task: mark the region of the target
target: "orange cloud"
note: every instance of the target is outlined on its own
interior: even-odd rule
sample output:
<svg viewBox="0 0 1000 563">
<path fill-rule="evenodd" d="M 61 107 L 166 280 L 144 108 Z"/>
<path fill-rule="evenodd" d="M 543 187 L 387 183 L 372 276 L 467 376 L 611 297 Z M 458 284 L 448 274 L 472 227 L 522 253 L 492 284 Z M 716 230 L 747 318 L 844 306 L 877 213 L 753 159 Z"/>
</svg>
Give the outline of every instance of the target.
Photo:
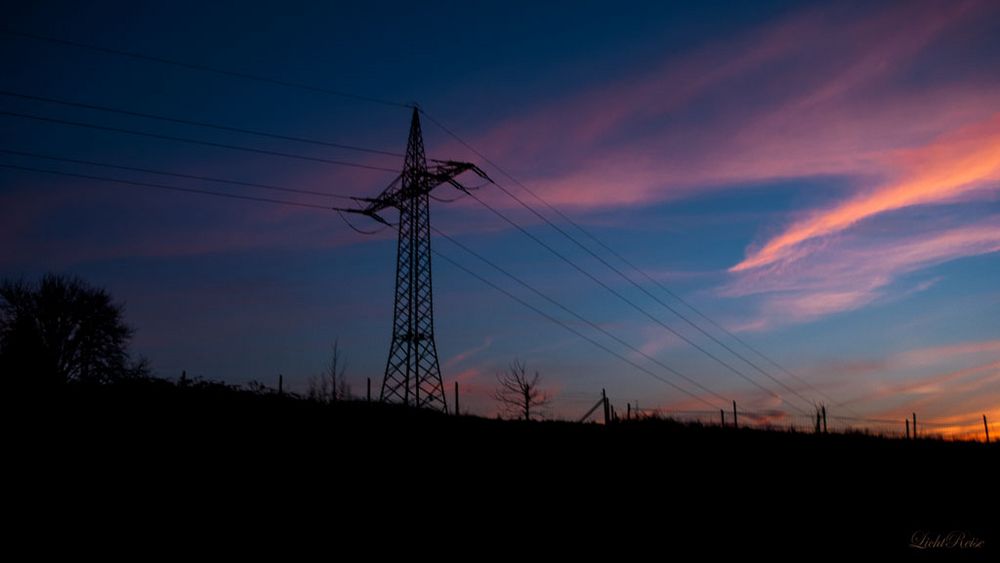
<svg viewBox="0 0 1000 563">
<path fill-rule="evenodd" d="M 907 365 L 919 365 L 951 358 L 957 356 L 990 352 L 1000 352 L 1000 340 L 987 340 L 989 341 L 966 342 L 954 344 L 915 349 L 899 354 L 894 361 Z"/>
<path fill-rule="evenodd" d="M 945 136 L 925 147 L 901 153 L 897 159 L 906 171 L 895 181 L 822 211 L 794 224 L 783 233 L 772 239 L 729 270 L 739 272 L 767 265 L 787 257 L 800 245 L 813 239 L 842 231 L 867 218 L 889 211 L 917 205 L 945 202 L 1000 179 L 1000 113 L 990 119 Z"/>
</svg>

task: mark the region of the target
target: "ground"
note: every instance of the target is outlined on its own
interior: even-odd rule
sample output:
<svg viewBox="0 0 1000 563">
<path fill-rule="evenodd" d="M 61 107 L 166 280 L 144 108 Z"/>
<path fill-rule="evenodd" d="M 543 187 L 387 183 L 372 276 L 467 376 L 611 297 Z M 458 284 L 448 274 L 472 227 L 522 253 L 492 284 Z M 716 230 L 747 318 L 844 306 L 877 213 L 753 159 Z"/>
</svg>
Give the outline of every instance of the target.
<svg viewBox="0 0 1000 563">
<path fill-rule="evenodd" d="M 492 558 L 493 551 L 516 553 L 525 541 L 556 554 L 592 550 L 684 560 L 681 554 L 732 551 L 742 554 L 800 555 L 814 553 L 895 554 L 952 561 L 995 556 L 998 540 L 995 478 L 1000 448 L 994 444 L 725 429 L 654 420 L 604 425 L 561 422 L 522 422 L 451 416 L 359 401 L 324 405 L 270 392 L 250 392 L 212 384 L 179 385 L 153 380 L 106 386 L 70 386 L 45 394 L 45 400 L 17 404 L 30 424 L 16 425 L 15 449 L 23 460 L 26 510 L 42 522 L 53 517 L 86 523 L 90 508 L 107 509 L 122 526 L 147 532 L 183 529 L 189 534 L 219 529 L 259 530 L 264 538 L 290 525 L 289 541 L 325 543 L 335 537 L 354 542 L 374 541 L 387 548 L 410 544 L 389 539 L 414 534 L 419 545 L 466 545 L 465 558 Z M 917 549 L 908 545 L 954 532 L 985 542 L 982 547 Z"/>
</svg>

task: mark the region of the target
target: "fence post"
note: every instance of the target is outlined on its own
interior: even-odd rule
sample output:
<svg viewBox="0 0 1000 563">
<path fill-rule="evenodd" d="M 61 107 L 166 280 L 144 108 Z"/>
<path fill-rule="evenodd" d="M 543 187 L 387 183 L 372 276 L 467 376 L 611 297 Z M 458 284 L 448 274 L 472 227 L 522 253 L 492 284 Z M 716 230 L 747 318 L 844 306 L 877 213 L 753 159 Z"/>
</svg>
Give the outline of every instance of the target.
<svg viewBox="0 0 1000 563">
<path fill-rule="evenodd" d="M 279 375 L 279 379 L 278 392 L 279 395 L 283 395 L 283 377 L 280 373 Z"/>
<path fill-rule="evenodd" d="M 606 390 L 602 388 L 602 397 L 604 416 L 604 424 L 607 425 L 610 423 L 610 414 L 609 403 L 606 394 Z"/>
<path fill-rule="evenodd" d="M 820 433 L 821 429 L 821 414 L 819 409 L 818 408 L 816 412 L 815 427 L 815 433 Z"/>
<path fill-rule="evenodd" d="M 989 433 L 989 429 L 987 421 L 987 418 L 985 414 L 983 414 L 983 420 L 985 432 L 985 437 L 987 445 L 990 441 Z"/>
<path fill-rule="evenodd" d="M 725 426 L 725 413 L 724 409 L 720 409 L 721 426 L 724 428 Z"/>
<path fill-rule="evenodd" d="M 459 405 L 460 407 L 459 398 L 459 384 L 457 380 L 454 383 L 455 405 L 455 414 L 458 415 L 460 414 Z"/>
<path fill-rule="evenodd" d="M 738 418 L 736 401 L 734 399 L 733 402 L 733 410 L 734 428 L 738 428 Z"/>
<path fill-rule="evenodd" d="M 917 418 L 915 412 L 913 412 L 912 415 L 913 421 L 912 425 L 913 429 L 913 438 L 916 439 L 918 435 L 917 428 Z"/>
<path fill-rule="evenodd" d="M 910 423 L 909 418 L 905 419 L 906 434 L 906 438 L 910 440 Z"/>
<path fill-rule="evenodd" d="M 371 402 L 371 379 L 369 376 L 367 379 L 367 385 L 366 400 L 367 402 Z"/>
<path fill-rule="evenodd" d="M 824 404 L 822 407 L 822 416 L 823 434 L 827 433 L 828 429 L 827 428 L 827 424 L 826 409 Z"/>
<path fill-rule="evenodd" d="M 626 419 L 629 420 L 631 420 L 631 403 L 627 403 L 627 415 Z"/>
</svg>

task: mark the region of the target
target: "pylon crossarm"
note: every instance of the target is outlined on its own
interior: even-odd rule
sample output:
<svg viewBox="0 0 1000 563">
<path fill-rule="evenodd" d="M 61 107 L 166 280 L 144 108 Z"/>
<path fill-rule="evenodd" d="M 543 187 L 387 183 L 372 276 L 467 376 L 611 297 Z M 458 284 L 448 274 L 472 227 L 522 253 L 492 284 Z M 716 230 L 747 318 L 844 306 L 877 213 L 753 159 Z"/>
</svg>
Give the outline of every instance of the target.
<svg viewBox="0 0 1000 563">
<path fill-rule="evenodd" d="M 415 182 L 416 186 L 410 186 L 408 190 L 404 190 L 400 181 L 402 177 L 398 177 L 378 196 L 374 198 L 354 198 L 355 200 L 368 203 L 365 211 L 369 213 L 376 213 L 387 208 L 400 208 L 409 199 L 429 194 L 433 190 L 443 184 L 452 183 L 455 177 L 470 171 L 488 179 L 484 172 L 475 165 L 471 163 L 455 161 L 442 161 L 441 163 L 424 171 L 417 171 L 420 181 Z"/>
<path fill-rule="evenodd" d="M 438 165 L 433 167 L 429 171 L 453 171 L 452 178 L 464 172 L 469 171 L 492 183 L 492 179 L 479 167 L 475 164 L 461 161 L 430 159 Z"/>
</svg>

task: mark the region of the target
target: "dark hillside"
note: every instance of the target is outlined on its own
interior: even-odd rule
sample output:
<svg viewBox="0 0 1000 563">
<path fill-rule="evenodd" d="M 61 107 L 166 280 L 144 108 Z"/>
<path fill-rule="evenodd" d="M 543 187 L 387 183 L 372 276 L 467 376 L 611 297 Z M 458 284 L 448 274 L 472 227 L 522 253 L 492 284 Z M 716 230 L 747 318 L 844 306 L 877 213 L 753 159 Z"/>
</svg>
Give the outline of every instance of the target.
<svg viewBox="0 0 1000 563">
<path fill-rule="evenodd" d="M 361 533 L 372 533 L 374 522 L 411 513 L 424 505 L 439 507 L 440 521 L 471 533 L 486 533 L 488 520 L 550 522 L 550 537 L 558 530 L 596 530 L 610 538 L 639 542 L 706 541 L 709 549 L 737 547 L 730 542 L 752 542 L 749 551 L 831 543 L 830 549 L 890 549 L 921 557 L 931 556 L 907 547 L 914 533 L 965 532 L 991 544 L 995 539 L 997 445 L 927 439 L 912 441 L 860 435 L 823 435 L 686 425 L 667 420 L 625 421 L 611 426 L 557 422 L 520 422 L 449 416 L 388 405 L 352 401 L 326 405 L 263 390 L 251 391 L 203 381 L 183 386 L 164 381 L 143 379 L 110 385 L 70 385 L 60 389 L 25 414 L 37 424 L 16 434 L 34 478 L 60 484 L 55 490 L 105 503 L 124 502 L 145 521 L 161 521 L 179 507 L 195 522 L 207 514 L 197 507 L 218 502 L 220 524 L 244 518 L 269 522 L 278 514 L 315 523 L 344 518 Z M 949 551 L 951 557 L 970 557 L 973 550 Z M 85 486 L 81 489 L 58 476 L 68 474 Z"/>
</svg>

